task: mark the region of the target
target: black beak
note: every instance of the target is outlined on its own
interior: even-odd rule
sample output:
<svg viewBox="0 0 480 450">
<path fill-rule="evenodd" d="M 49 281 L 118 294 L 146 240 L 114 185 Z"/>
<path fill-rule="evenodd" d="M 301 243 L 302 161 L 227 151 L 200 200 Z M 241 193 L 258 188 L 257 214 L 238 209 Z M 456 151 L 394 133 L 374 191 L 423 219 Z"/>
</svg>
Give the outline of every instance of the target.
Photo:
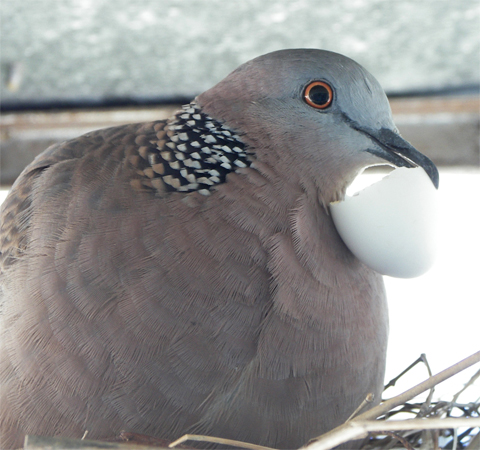
<svg viewBox="0 0 480 450">
<path fill-rule="evenodd" d="M 438 169 L 430 159 L 418 151 L 398 134 L 391 130 L 383 128 L 378 131 L 355 128 L 359 131 L 369 136 L 378 146 L 377 147 L 365 150 L 391 163 L 397 167 L 415 167 L 419 166 L 423 168 L 430 178 L 436 189 L 438 189 L 439 183 L 439 176 Z"/>
</svg>

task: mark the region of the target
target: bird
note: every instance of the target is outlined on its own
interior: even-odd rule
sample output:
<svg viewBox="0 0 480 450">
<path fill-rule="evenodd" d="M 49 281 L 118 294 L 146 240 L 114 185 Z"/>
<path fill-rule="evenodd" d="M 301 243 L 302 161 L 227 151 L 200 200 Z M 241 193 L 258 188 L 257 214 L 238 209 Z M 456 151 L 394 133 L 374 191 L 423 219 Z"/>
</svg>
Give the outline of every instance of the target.
<svg viewBox="0 0 480 450">
<path fill-rule="evenodd" d="M 399 167 L 422 167 L 437 188 L 439 173 L 433 162 L 401 137 L 392 117 L 388 100 L 378 81 L 361 65 L 341 54 L 319 49 L 284 49 L 249 60 L 166 120 L 124 125 L 98 130 L 53 146 L 35 158 L 14 183 L 2 207 L 0 242 L 0 448 L 21 447 L 25 434 L 45 435 L 108 440 L 124 431 L 173 440 L 186 433 L 218 436 L 283 449 L 297 447 L 344 422 L 370 393 L 379 403 L 383 386 L 388 336 L 388 312 L 382 276 L 360 262 L 343 243 L 329 214 L 328 205 L 344 198 L 347 186 L 366 167 L 384 164 Z"/>
</svg>

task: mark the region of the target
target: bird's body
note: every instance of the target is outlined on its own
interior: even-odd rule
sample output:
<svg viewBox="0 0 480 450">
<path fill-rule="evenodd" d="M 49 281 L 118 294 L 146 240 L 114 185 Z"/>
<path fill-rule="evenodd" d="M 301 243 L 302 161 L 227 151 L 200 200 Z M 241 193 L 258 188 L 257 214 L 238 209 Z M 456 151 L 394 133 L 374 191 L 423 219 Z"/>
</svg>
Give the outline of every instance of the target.
<svg viewBox="0 0 480 450">
<path fill-rule="evenodd" d="M 18 179 L 2 208 L 0 319 L 0 447 L 20 446 L 25 434 L 43 434 L 81 437 L 87 429 L 90 438 L 111 439 L 124 430 L 170 439 L 189 432 L 215 435 L 283 448 L 295 448 L 344 421 L 371 391 L 378 401 L 383 384 L 388 323 L 382 278 L 357 260 L 343 244 L 325 207 L 330 201 L 343 197 L 345 188 L 362 167 L 380 161 L 371 147 L 362 157 L 347 158 L 347 150 L 372 139 L 347 124 L 357 138 L 333 134 L 327 112 L 314 110 L 299 97 L 293 119 L 283 109 L 314 78 L 334 83 L 327 62 L 334 57 L 353 65 L 348 77 L 367 77 L 371 98 L 377 95 L 373 77 L 349 59 L 331 53 L 311 50 L 272 53 L 246 64 L 169 120 L 100 130 L 51 148 L 38 157 Z M 292 78 L 295 89 L 284 89 L 280 83 L 298 64 L 307 62 L 314 67 Z M 378 129 L 391 122 L 387 105 L 364 114 L 375 118 Z M 325 156 L 336 147 L 341 164 Z M 335 100 L 341 105 L 342 95 L 337 87 Z M 315 125 L 318 116 L 324 123 L 324 128 Z M 309 73 L 326 69 L 320 76 Z M 274 71 L 271 81 L 264 77 Z"/>
</svg>

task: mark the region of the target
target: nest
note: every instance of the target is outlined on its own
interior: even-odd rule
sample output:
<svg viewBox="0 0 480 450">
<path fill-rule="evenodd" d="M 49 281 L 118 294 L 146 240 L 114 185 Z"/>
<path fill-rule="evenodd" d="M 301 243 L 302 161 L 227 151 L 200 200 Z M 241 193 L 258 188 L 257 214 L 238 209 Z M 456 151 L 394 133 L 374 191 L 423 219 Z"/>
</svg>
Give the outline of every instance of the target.
<svg viewBox="0 0 480 450">
<path fill-rule="evenodd" d="M 415 429 L 396 432 L 370 432 L 368 437 L 362 445 L 361 450 L 388 449 L 452 449 L 480 449 L 480 430 L 478 426 L 470 426 L 471 418 L 480 418 L 480 397 L 469 403 L 458 403 L 458 398 L 467 391 L 480 377 L 480 369 L 471 378 L 462 389 L 455 394 L 451 400 L 446 401 L 442 400 L 434 402 L 431 401 L 435 387 L 431 388 L 428 396 L 425 401 L 416 403 L 408 401 L 380 416 L 376 420 L 409 420 L 414 419 L 439 420 L 451 418 L 462 419 L 458 421 L 458 428 L 429 429 Z M 418 363 L 424 363 L 430 376 L 432 375 L 425 355 L 421 355 L 417 360 L 398 376 L 389 382 L 385 387 L 384 393 L 390 387 L 394 385 L 406 373 Z"/>
</svg>

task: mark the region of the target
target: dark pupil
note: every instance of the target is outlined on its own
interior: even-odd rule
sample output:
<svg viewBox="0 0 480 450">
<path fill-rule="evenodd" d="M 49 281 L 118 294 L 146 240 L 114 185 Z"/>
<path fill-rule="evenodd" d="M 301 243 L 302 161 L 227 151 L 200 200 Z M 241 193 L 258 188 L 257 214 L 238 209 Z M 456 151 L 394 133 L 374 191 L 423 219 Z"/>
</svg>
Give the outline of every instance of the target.
<svg viewBox="0 0 480 450">
<path fill-rule="evenodd" d="M 314 103 L 318 105 L 322 105 L 328 102 L 329 100 L 329 92 L 324 86 L 318 85 L 313 87 L 312 88 L 309 93 L 310 100 Z"/>
</svg>

